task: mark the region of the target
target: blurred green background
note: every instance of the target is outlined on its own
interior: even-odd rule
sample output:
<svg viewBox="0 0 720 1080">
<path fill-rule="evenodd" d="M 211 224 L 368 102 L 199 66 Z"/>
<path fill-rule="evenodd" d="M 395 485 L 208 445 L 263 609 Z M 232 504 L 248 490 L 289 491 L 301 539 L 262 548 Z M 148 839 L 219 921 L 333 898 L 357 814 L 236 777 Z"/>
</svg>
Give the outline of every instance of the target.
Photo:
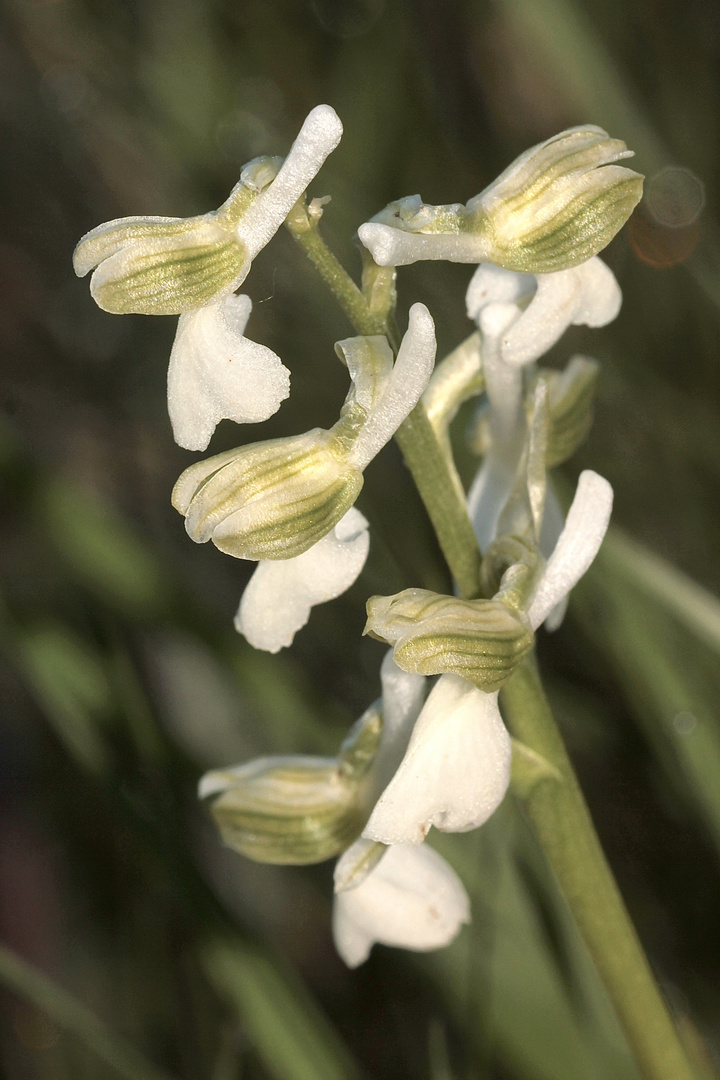
<svg viewBox="0 0 720 1080">
<path fill-rule="evenodd" d="M 558 483 L 568 494 L 580 467 L 595 467 L 616 487 L 615 530 L 573 599 L 563 629 L 538 644 L 549 689 L 600 833 L 637 927 L 703 1077 L 716 1076 L 720 1058 L 720 482 L 720 256 L 718 219 L 720 7 L 711 0 L 33 0 L 7 0 L 0 10 L 0 343 L 2 350 L 0 401 L 0 936 L 52 983 L 36 980 L 0 953 L 0 979 L 24 983 L 21 997 L 2 990 L 0 1071 L 11 1080 L 106 1078 L 202 1080 L 638 1080 L 623 1040 L 522 813 L 510 797 L 482 831 L 436 841 L 471 891 L 474 920 L 450 949 L 423 957 L 377 947 L 367 965 L 350 974 L 335 955 L 330 935 L 331 870 L 260 867 L 223 848 L 194 794 L 200 772 L 265 752 L 331 752 L 378 691 L 382 645 L 361 637 L 366 596 L 414 585 L 447 589 L 447 574 L 417 496 L 394 446 L 369 467 L 359 506 L 372 522 L 372 557 L 351 593 L 317 610 L 290 650 L 275 657 L 255 653 L 232 630 L 232 616 L 251 567 L 191 543 L 168 499 L 173 482 L 192 457 L 172 443 L 164 380 L 176 320 L 103 314 L 71 271 L 71 252 L 80 235 L 102 221 L 127 214 L 189 215 L 219 206 L 252 156 L 284 153 L 313 104 L 333 104 L 346 134 L 310 191 L 330 196 L 324 235 L 355 274 L 360 262 L 352 238 L 359 224 L 391 199 L 419 191 L 430 203 L 467 201 L 528 146 L 573 123 L 596 122 L 630 144 L 654 194 L 605 254 L 626 297 L 619 320 L 602 332 L 574 328 L 553 351 L 550 363 L 584 351 L 602 361 L 595 428 Z M 347 387 L 332 344 L 351 330 L 287 234 L 279 234 L 257 260 L 245 287 L 255 302 L 248 333 L 274 349 L 292 370 L 293 395 L 262 429 L 220 424 L 211 450 L 333 422 Z M 463 294 L 472 268 L 430 262 L 400 272 L 400 319 L 414 300 L 426 301 L 437 321 L 441 355 L 469 333 Z"/>
</svg>

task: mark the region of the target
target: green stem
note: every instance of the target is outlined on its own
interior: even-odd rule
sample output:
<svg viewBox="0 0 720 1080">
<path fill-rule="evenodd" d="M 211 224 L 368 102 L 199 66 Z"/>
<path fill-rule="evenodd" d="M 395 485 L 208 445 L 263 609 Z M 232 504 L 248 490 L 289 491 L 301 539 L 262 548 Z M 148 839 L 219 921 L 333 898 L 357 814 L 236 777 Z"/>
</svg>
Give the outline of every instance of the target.
<svg viewBox="0 0 720 1080">
<path fill-rule="evenodd" d="M 401 426 L 395 436 L 431 520 L 444 556 L 462 597 L 478 596 L 481 557 L 464 499 L 459 497 L 453 475 L 421 401 Z M 364 335 L 384 334 L 396 349 L 398 338 L 392 312 L 373 312 L 361 291 L 326 245 L 318 230 L 318 221 L 308 213 L 304 200 L 300 200 L 285 223 L 293 237 L 319 272 L 357 332 Z"/>
<path fill-rule="evenodd" d="M 546 760 L 560 775 L 561 780 L 540 780 L 524 794 L 526 806 L 540 841 L 609 994 L 639 1066 L 647 1080 L 696 1080 L 654 978 L 603 852 L 576 777 L 542 687 L 534 656 L 523 661 L 500 693 L 511 734 Z"/>
<path fill-rule="evenodd" d="M 168 1074 L 154 1067 L 127 1042 L 108 1028 L 100 1019 L 68 993 L 5 946 L 0 945 L 0 982 L 44 1012 L 61 1027 L 73 1033 L 101 1059 L 127 1080 L 169 1080 Z"/>
</svg>

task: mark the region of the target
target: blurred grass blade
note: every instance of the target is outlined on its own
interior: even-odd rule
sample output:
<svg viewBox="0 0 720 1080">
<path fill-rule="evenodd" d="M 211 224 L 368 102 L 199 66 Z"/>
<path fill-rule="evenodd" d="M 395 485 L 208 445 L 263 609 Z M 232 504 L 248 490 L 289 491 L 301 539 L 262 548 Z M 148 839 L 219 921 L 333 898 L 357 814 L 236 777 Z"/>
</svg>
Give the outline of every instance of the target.
<svg viewBox="0 0 720 1080">
<path fill-rule="evenodd" d="M 456 944 L 427 958 L 456 1023 L 463 1025 L 475 1044 L 475 1055 L 498 1063 L 517 1080 L 597 1080 L 608 1076 L 615 1080 L 641 1080 L 605 991 L 556 884 L 513 799 L 508 799 L 479 832 L 476 845 L 468 845 L 467 838 L 443 835 L 432 842 L 448 858 L 470 891 L 474 923 L 466 933 L 474 938 L 468 969 L 468 943 L 460 938 Z M 489 1065 L 486 1076 L 495 1075 Z"/>
<path fill-rule="evenodd" d="M 111 692 L 101 660 L 88 644 L 62 624 L 48 622 L 24 632 L 19 630 L 16 645 L 19 663 L 26 681 L 58 735 L 72 756 L 84 767 L 95 773 L 104 772 L 108 766 L 107 752 L 98 725 L 107 719 L 111 710 Z"/>
<path fill-rule="evenodd" d="M 720 600 L 702 586 L 620 530 L 613 527 L 608 534 L 603 546 L 603 559 L 619 573 L 632 579 L 634 583 L 666 607 L 693 633 L 720 654 Z"/>
<path fill-rule="evenodd" d="M 64 480 L 55 480 L 47 485 L 40 503 L 40 511 L 49 536 L 70 565 L 77 577 L 113 606 L 135 617 L 149 617 L 163 609 L 167 602 L 167 586 L 159 565 L 148 548 L 135 534 L 118 513 L 88 492 Z"/>
<path fill-rule="evenodd" d="M 573 594 L 573 611 L 599 650 L 606 655 L 616 673 L 647 740 L 676 792 L 694 802 L 703 816 L 720 851 L 720 727 L 717 714 L 720 685 L 717 664 L 718 641 L 714 630 L 718 605 L 713 596 L 659 559 L 646 553 L 641 546 L 613 535 L 612 542 L 601 550 L 596 566 Z"/>
<path fill-rule="evenodd" d="M 171 1080 L 168 1074 L 152 1065 L 128 1043 L 109 1028 L 94 1014 L 57 984 L 0 943 L 0 981 L 11 990 L 44 1012 L 61 1027 L 72 1033 L 87 1047 L 119 1074 L 129 1080 Z"/>
<path fill-rule="evenodd" d="M 300 984 L 293 985 L 285 972 L 281 973 L 268 956 L 256 948 L 238 941 L 217 940 L 204 951 L 204 967 L 209 980 L 219 993 L 230 1001 L 272 1080 L 359 1080 L 360 1073 L 339 1037 Z"/>
</svg>

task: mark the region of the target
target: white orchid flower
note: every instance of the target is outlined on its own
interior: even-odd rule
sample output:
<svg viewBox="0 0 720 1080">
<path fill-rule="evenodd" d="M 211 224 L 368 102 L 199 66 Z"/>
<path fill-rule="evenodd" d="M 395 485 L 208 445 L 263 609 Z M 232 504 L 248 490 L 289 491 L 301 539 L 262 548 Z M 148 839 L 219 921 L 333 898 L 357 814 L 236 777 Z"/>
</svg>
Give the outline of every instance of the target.
<svg viewBox="0 0 720 1080">
<path fill-rule="evenodd" d="M 286 158 L 257 158 L 242 169 L 240 181 L 220 209 L 194 218 L 136 217 L 117 219 L 100 225 L 82 238 L 74 252 L 74 268 L 79 277 L 93 270 L 89 289 L 100 307 L 112 313 L 181 314 L 168 375 L 168 405 L 176 441 L 186 449 L 205 450 L 219 419 L 229 418 L 244 423 L 263 421 L 275 413 L 289 392 L 289 374 L 273 351 L 242 336 L 250 310 L 250 299 L 232 295 L 246 278 L 254 258 L 272 238 L 340 140 L 343 126 L 332 107 L 323 104 L 310 111 Z"/>
<path fill-rule="evenodd" d="M 613 273 L 600 258 L 594 257 L 577 267 L 548 274 L 517 274 L 484 264 L 479 266 L 469 284 L 466 299 L 468 316 L 478 322 L 484 310 L 496 303 L 522 303 L 530 298 L 529 303 L 506 328 L 499 344 L 499 356 L 505 363 L 523 366 L 541 357 L 554 345 L 571 325 L 604 326 L 616 318 L 620 310 L 622 295 Z"/>
<path fill-rule="evenodd" d="M 453 940 L 462 926 L 470 921 L 470 905 L 466 890 L 451 867 L 430 847 L 394 846 L 387 850 L 372 871 L 358 886 L 336 894 L 333 915 L 333 935 L 338 952 L 348 966 L 354 969 L 367 959 L 373 944 L 378 943 L 418 951 L 428 951 L 444 947 Z"/>
<path fill-rule="evenodd" d="M 511 744 L 498 707 L 498 692 L 484 693 L 459 676 L 443 674 L 429 696 L 417 720 L 404 757 L 393 778 L 380 796 L 362 834 L 366 839 L 387 844 L 420 844 L 433 825 L 443 831 L 464 831 L 478 827 L 492 814 L 504 797 L 510 778 Z M 608 526 L 612 504 L 612 489 L 609 483 L 593 471 L 582 472 L 574 499 L 561 535 L 536 585 L 527 612 L 533 630 L 537 630 L 588 569 L 596 555 Z"/>
<path fill-rule="evenodd" d="M 362 571 L 369 549 L 368 522 L 356 507 L 352 507 L 329 533 L 304 553 L 289 560 L 260 561 L 243 594 L 235 620 L 235 627 L 253 647 L 273 653 L 291 645 L 296 632 L 306 624 L 313 606 L 334 599 L 349 589 Z"/>
</svg>

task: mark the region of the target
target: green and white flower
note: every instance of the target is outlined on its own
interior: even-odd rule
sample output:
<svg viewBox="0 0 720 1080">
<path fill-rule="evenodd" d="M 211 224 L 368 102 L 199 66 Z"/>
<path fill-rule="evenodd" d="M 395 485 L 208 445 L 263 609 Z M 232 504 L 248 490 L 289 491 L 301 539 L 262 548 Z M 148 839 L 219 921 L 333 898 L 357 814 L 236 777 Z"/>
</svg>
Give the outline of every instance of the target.
<svg viewBox="0 0 720 1080">
<path fill-rule="evenodd" d="M 219 419 L 229 418 L 243 424 L 261 421 L 274 414 L 289 393 L 289 373 L 275 353 L 243 336 L 251 306 L 249 298 L 232 296 L 249 272 L 253 259 L 277 231 L 341 138 L 342 124 L 331 106 L 321 105 L 310 112 L 286 158 L 257 158 L 243 168 L 240 180 L 220 209 L 193 218 L 133 217 L 106 222 L 85 235 L 74 250 L 74 268 L 79 277 L 93 271 L 89 289 L 100 307 L 112 313 L 177 314 L 181 315 L 168 372 L 168 404 L 175 440 L 186 449 L 205 450 Z"/>
<path fill-rule="evenodd" d="M 476 828 L 488 819 L 503 799 L 510 780 L 511 743 L 498 707 L 498 690 L 487 694 L 457 674 L 443 674 L 430 694 L 416 722 L 402 762 L 378 800 L 363 832 L 365 839 L 390 845 L 422 843 L 432 825 L 443 831 L 461 832 Z M 536 631 L 562 599 L 567 596 L 592 563 L 608 527 L 612 502 L 612 489 L 608 482 L 592 471 L 582 472 L 564 529 L 542 573 L 536 579 L 525 610 L 532 629 Z M 448 670 L 457 670 L 451 657 Z"/>
<path fill-rule="evenodd" d="M 622 141 L 611 139 L 603 129 L 591 125 L 570 129 L 526 151 L 491 185 L 464 205 L 430 206 L 417 195 L 394 202 L 359 229 L 359 237 L 379 265 L 401 266 L 427 259 L 471 263 L 489 263 L 517 272 L 550 273 L 579 265 L 603 249 L 618 232 L 642 196 L 642 176 L 615 163 L 632 155 Z"/>
<path fill-rule="evenodd" d="M 240 180 L 220 209 L 188 219 L 159 217 L 129 217 L 106 222 L 86 234 L 77 245 L 73 258 L 75 271 L 81 277 L 94 269 L 90 284 L 91 293 L 100 307 L 112 313 L 175 314 L 191 311 L 236 290 L 248 274 L 252 261 L 277 231 L 341 138 L 343 126 L 331 106 L 319 105 L 309 113 L 286 159 L 258 157 L 243 168 Z"/>
</svg>

